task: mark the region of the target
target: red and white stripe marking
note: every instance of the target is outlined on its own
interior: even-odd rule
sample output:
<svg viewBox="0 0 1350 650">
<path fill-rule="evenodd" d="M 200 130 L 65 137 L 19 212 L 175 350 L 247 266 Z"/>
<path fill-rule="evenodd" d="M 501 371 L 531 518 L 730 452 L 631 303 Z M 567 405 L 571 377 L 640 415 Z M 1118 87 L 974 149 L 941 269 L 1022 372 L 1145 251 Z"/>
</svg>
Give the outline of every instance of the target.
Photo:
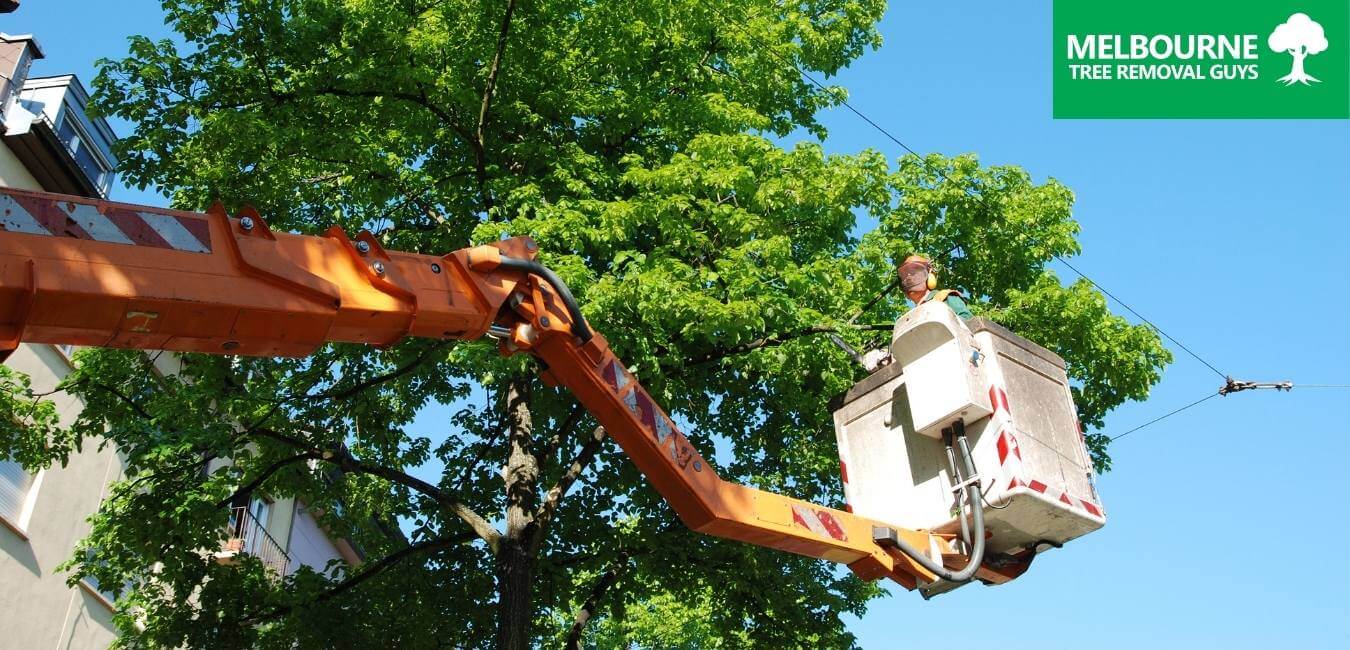
<svg viewBox="0 0 1350 650">
<path fill-rule="evenodd" d="M 994 410 L 989 426 L 997 426 L 996 450 L 998 455 L 999 463 L 1015 481 L 1019 472 L 1022 455 L 1016 437 L 1013 432 L 1013 423 L 1008 398 L 1005 390 L 996 384 L 990 384 L 988 391 L 991 404 Z"/>
<path fill-rule="evenodd" d="M 1066 491 L 1060 491 L 1059 495 L 1056 500 L 1072 508 L 1077 508 L 1097 517 L 1104 517 L 1103 511 L 1099 505 L 1090 500 L 1073 496 Z M 1025 487 L 1035 492 L 1049 496 L 1053 495 L 1053 492 L 1047 484 L 1035 479 L 1024 481 L 1018 477 L 1013 477 L 1006 488 L 1007 492 L 1020 487 Z"/>
<path fill-rule="evenodd" d="M 799 504 L 792 504 L 793 522 L 820 536 L 842 541 L 847 541 L 847 535 L 838 520 L 827 511 L 813 509 L 807 506 Z"/>
<path fill-rule="evenodd" d="M 989 393 L 990 401 L 995 413 L 1002 413 L 1011 419 L 1011 413 L 1006 391 L 1002 388 L 996 385 L 989 386 Z"/>
<path fill-rule="evenodd" d="M 1000 465 L 1006 464 L 1009 458 L 1013 458 L 1018 461 L 1021 461 L 1022 457 L 1016 438 L 1009 430 L 1003 428 L 1000 432 L 997 442 L 997 449 Z"/>
<path fill-rule="evenodd" d="M 106 204 L 102 205 L 64 200 L 56 201 L 19 194 L 0 193 L 0 227 L 7 231 L 46 236 L 65 236 L 102 242 L 153 247 L 208 254 L 212 250 L 209 225 L 205 219 L 160 213 L 134 210 Z"/>
<path fill-rule="evenodd" d="M 844 492 L 846 502 L 844 508 L 848 512 L 853 512 L 851 504 L 849 502 L 849 481 L 846 461 L 845 462 L 841 456 L 839 463 L 841 476 Z"/>
<path fill-rule="evenodd" d="M 1000 467 L 1009 479 L 1005 492 L 1024 487 L 1038 493 L 1053 497 L 1054 493 L 1047 483 L 1034 479 L 1026 480 L 1021 479 L 1022 455 L 1013 428 L 1011 413 L 1007 395 L 1002 387 L 992 384 L 989 388 L 989 394 L 994 413 L 992 417 L 991 426 L 997 422 L 999 429 L 996 446 Z M 1056 500 L 1072 508 L 1077 508 L 1097 517 L 1104 517 L 1101 507 L 1092 501 L 1072 496 L 1065 490 L 1061 490 Z M 1084 440 L 1081 425 L 1077 423 L 1080 440 Z"/>
<path fill-rule="evenodd" d="M 617 360 L 611 360 L 604 368 L 602 372 L 603 377 L 609 385 L 612 391 L 619 394 L 625 386 L 626 387 L 630 381 L 627 371 Z"/>
<path fill-rule="evenodd" d="M 659 445 L 663 444 L 672 436 L 678 433 L 678 429 L 663 410 L 655 403 L 641 386 L 636 383 L 623 366 L 615 359 L 606 364 L 601 371 L 602 376 L 610 388 L 618 395 L 630 412 L 640 420 L 642 424 L 653 436 Z M 676 458 L 677 449 L 671 447 L 672 458 Z M 634 388 L 625 391 L 631 383 Z"/>
</svg>

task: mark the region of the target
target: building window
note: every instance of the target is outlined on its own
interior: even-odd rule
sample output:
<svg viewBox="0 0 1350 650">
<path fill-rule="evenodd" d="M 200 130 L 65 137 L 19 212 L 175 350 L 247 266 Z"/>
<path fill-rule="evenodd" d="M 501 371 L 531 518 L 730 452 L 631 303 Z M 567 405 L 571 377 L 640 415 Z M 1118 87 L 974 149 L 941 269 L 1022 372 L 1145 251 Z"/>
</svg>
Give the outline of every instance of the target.
<svg viewBox="0 0 1350 650">
<path fill-rule="evenodd" d="M 101 192 L 105 193 L 108 189 L 108 178 L 111 170 L 101 161 L 101 157 L 90 144 L 90 140 L 83 127 L 78 122 L 78 118 L 72 117 L 72 111 L 68 105 L 58 129 L 58 136 L 74 158 L 78 165 Z"/>
<path fill-rule="evenodd" d="M 4 458 L 0 463 L 0 516 L 13 525 L 22 528 L 26 523 L 26 510 L 29 494 L 33 487 L 34 477 L 30 474 L 17 462 Z"/>
<path fill-rule="evenodd" d="M 232 508 L 227 531 L 226 554 L 241 553 L 254 556 L 278 575 L 286 575 L 290 561 L 288 554 L 271 534 L 268 528 L 271 522 L 273 504 L 271 500 L 264 497 L 254 497 L 245 505 L 236 506 Z"/>
<path fill-rule="evenodd" d="M 104 588 L 99 582 L 96 576 L 88 575 L 81 579 L 82 586 L 92 593 L 98 596 L 109 609 L 115 609 L 115 604 L 119 595 L 111 591 Z M 101 564 L 103 563 L 95 558 L 96 553 L 94 549 L 86 549 L 85 557 L 87 562 Z M 132 588 L 133 584 L 132 580 L 125 580 L 120 591 L 124 593 Z"/>
<path fill-rule="evenodd" d="M 265 497 L 254 497 L 250 502 L 249 510 L 253 518 L 265 529 L 269 526 L 272 507 L 272 501 Z"/>
</svg>

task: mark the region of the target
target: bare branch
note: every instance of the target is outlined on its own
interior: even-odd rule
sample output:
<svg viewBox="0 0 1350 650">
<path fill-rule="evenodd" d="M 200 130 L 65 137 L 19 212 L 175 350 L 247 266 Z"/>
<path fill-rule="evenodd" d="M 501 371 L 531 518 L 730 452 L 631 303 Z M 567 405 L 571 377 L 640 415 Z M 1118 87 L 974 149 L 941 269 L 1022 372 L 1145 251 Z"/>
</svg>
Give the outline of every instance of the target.
<svg viewBox="0 0 1350 650">
<path fill-rule="evenodd" d="M 260 486 L 277 471 L 288 465 L 305 460 L 318 458 L 317 454 L 309 451 L 306 451 L 284 458 L 273 463 L 266 468 L 256 477 L 248 483 L 235 490 L 233 494 L 216 503 L 216 508 L 223 507 L 241 496 L 250 494 Z"/>
<path fill-rule="evenodd" d="M 456 536 L 432 539 L 413 544 L 394 552 L 375 562 L 366 564 L 362 571 L 321 593 L 309 602 L 296 605 L 289 605 L 276 608 L 263 615 L 245 618 L 246 622 L 255 623 L 265 622 L 285 615 L 297 608 L 304 608 L 327 601 L 355 588 L 395 565 L 418 554 L 437 551 L 465 543 L 472 539 L 474 535 L 466 533 Z"/>
<path fill-rule="evenodd" d="M 299 181 L 307 184 L 325 184 L 329 182 L 343 178 L 345 174 L 333 172 L 317 176 L 299 179 L 301 180 Z"/>
<path fill-rule="evenodd" d="M 187 455 L 196 457 L 176 464 L 167 469 L 142 475 L 132 480 L 129 485 L 134 488 L 147 481 L 165 479 L 186 470 L 191 470 L 194 474 L 217 457 L 212 453 L 203 453 L 196 449 L 189 449 Z"/>
<path fill-rule="evenodd" d="M 114 387 L 100 382 L 88 382 L 88 385 L 98 388 L 113 395 L 137 413 L 142 419 L 149 420 L 156 419 L 140 404 Z M 83 380 L 77 383 L 86 383 Z"/>
<path fill-rule="evenodd" d="M 607 434 L 603 427 L 596 427 L 565 473 L 548 492 L 544 502 L 536 514 L 529 542 L 532 555 L 539 550 L 545 537 L 547 528 L 562 499 L 581 474 L 593 461 Z"/>
<path fill-rule="evenodd" d="M 431 102 L 428 96 L 423 92 L 417 94 L 406 92 L 383 90 L 361 90 L 326 87 L 315 91 L 315 95 L 329 95 L 342 97 L 361 98 L 369 99 L 383 97 L 405 101 L 420 106 L 438 118 L 446 126 L 463 135 L 467 135 L 459 127 L 453 115 L 443 108 Z"/>
<path fill-rule="evenodd" d="M 689 358 L 683 364 L 685 368 L 718 361 L 759 349 L 781 345 L 793 340 L 816 334 L 846 331 L 888 331 L 894 328 L 891 324 L 863 324 L 861 325 L 847 325 L 838 327 L 827 325 L 816 325 L 763 337 L 743 344 L 722 348 L 717 348 Z M 662 366 L 666 370 L 678 373 L 677 369 L 671 366 Z"/>
<path fill-rule="evenodd" d="M 515 0 L 508 0 L 499 32 L 494 54 L 485 84 L 476 130 L 476 144 L 475 151 L 480 193 L 486 209 L 491 209 L 493 204 L 486 188 L 487 177 L 486 166 L 486 147 L 485 128 L 489 116 L 492 99 L 495 93 L 498 76 L 508 40 L 509 32 L 516 3 Z"/>
<path fill-rule="evenodd" d="M 565 646 L 569 650 L 577 650 L 580 646 L 581 637 L 585 627 L 593 615 L 601 600 L 616 581 L 627 566 L 630 554 L 626 551 L 622 551 L 616 559 L 597 581 L 586 600 L 575 616 L 574 623 L 569 632 Z"/>
<path fill-rule="evenodd" d="M 432 353 L 444 349 L 448 343 L 443 341 L 432 345 L 424 350 L 408 363 L 391 371 L 359 382 L 352 386 L 342 390 L 330 390 L 307 397 L 306 399 L 340 400 L 349 398 L 373 386 L 397 379 L 418 369 Z"/>
<path fill-rule="evenodd" d="M 544 448 L 539 452 L 539 457 L 543 459 L 551 459 L 561 446 L 563 441 L 569 437 L 572 430 L 586 413 L 584 406 L 578 403 L 573 408 L 566 417 L 556 428 L 553 434 L 545 444 Z"/>
<path fill-rule="evenodd" d="M 436 486 L 399 470 L 359 460 L 343 448 L 331 449 L 321 448 L 303 440 L 269 429 L 260 427 L 256 434 L 272 439 L 297 449 L 318 453 L 319 459 L 337 466 L 346 472 L 361 473 L 379 477 L 422 494 L 463 520 L 495 553 L 502 535 L 483 517 Z"/>
<path fill-rule="evenodd" d="M 700 365 L 713 362 L 762 348 L 777 346 L 799 338 L 816 334 L 835 332 L 837 328 L 824 325 L 815 325 L 793 331 L 781 333 L 757 339 L 738 345 L 722 348 L 717 348 L 702 354 L 693 356 L 686 361 L 686 366 Z"/>
</svg>

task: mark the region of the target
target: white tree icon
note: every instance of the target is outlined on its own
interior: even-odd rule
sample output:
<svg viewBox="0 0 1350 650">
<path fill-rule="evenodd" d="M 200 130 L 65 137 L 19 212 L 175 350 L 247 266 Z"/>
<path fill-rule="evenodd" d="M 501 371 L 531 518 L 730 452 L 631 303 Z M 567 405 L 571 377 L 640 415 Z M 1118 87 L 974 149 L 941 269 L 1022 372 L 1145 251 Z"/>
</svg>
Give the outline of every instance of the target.
<svg viewBox="0 0 1350 650">
<path fill-rule="evenodd" d="M 1327 50 L 1328 44 L 1323 27 L 1304 13 L 1294 13 L 1271 33 L 1268 39 L 1268 45 L 1273 50 L 1290 54 L 1294 60 L 1290 74 L 1279 79 L 1287 85 L 1298 83 L 1306 85 L 1321 81 L 1305 73 L 1304 60 L 1309 55 L 1315 55 Z"/>
</svg>

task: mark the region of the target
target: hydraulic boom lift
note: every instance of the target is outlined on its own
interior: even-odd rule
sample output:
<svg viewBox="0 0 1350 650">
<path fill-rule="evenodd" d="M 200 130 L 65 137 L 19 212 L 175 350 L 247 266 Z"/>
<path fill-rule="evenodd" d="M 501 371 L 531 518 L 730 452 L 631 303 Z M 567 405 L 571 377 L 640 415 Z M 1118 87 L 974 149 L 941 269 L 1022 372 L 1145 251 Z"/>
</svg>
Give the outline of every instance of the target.
<svg viewBox="0 0 1350 650">
<path fill-rule="evenodd" d="M 844 564 L 864 579 L 889 578 L 911 590 L 957 572 L 991 583 L 1007 582 L 1025 570 L 1028 561 L 982 562 L 975 551 L 974 571 L 958 571 L 972 562 L 955 536 L 910 529 L 722 480 L 612 352 L 603 336 L 592 330 L 563 281 L 536 261 L 537 245 L 529 238 L 520 237 L 437 256 L 385 250 L 368 231 L 351 238 L 336 226 L 321 237 L 274 232 L 251 207 L 232 219 L 219 204 L 202 214 L 0 188 L 0 359 L 24 342 L 241 355 L 303 356 L 331 341 L 387 346 L 407 337 L 469 340 L 492 335 L 504 354 L 526 353 L 538 358 L 544 381 L 568 388 L 601 423 L 688 527 L 700 532 Z M 977 549 L 984 534 L 977 524 Z"/>
</svg>

